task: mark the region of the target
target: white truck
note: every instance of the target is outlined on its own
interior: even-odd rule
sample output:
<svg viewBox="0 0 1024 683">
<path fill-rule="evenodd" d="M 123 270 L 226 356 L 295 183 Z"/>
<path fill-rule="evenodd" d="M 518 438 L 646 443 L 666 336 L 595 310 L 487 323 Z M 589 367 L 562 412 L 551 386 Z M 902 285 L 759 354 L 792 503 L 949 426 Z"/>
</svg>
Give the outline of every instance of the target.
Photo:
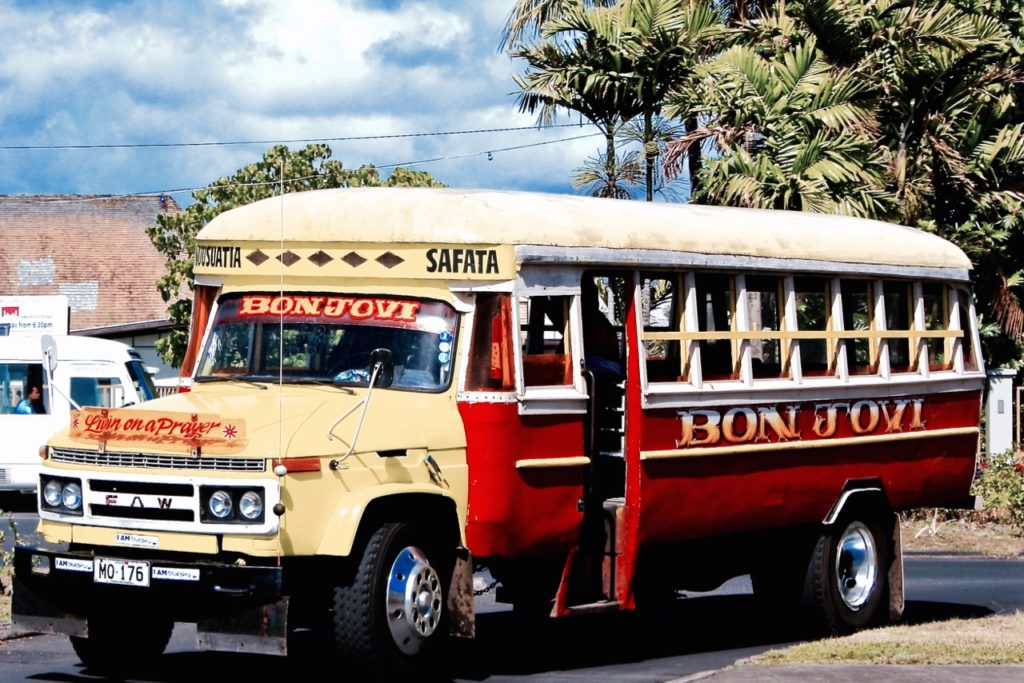
<svg viewBox="0 0 1024 683">
<path fill-rule="evenodd" d="M 34 492 L 38 486 L 39 450 L 54 432 L 68 425 L 70 411 L 76 406 L 122 407 L 154 398 L 154 386 L 137 351 L 121 343 L 97 338 L 65 336 L 0 336 L 0 433 L 3 437 L 0 447 L 0 491 Z M 45 339 L 50 339 L 52 372 L 48 372 L 43 349 Z"/>
</svg>

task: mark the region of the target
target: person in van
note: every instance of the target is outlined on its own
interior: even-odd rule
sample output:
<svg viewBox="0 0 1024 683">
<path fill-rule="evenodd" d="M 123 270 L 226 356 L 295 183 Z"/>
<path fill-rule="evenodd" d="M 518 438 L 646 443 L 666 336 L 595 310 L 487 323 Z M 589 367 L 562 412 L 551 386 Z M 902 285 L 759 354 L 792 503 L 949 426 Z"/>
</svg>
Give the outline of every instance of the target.
<svg viewBox="0 0 1024 683">
<path fill-rule="evenodd" d="M 28 392 L 27 396 L 17 403 L 14 412 L 16 414 L 42 414 L 46 412 L 42 400 L 41 389 L 39 385 L 34 384 L 28 386 Z"/>
</svg>

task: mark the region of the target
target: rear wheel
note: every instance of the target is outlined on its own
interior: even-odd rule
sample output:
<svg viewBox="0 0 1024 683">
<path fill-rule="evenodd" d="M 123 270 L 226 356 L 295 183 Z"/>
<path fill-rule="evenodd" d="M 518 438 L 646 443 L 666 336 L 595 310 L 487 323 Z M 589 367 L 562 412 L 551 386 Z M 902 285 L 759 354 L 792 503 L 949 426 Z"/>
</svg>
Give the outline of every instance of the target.
<svg viewBox="0 0 1024 683">
<path fill-rule="evenodd" d="M 367 543 L 352 581 L 346 585 L 335 587 L 333 596 L 335 644 L 338 650 L 370 673 L 385 677 L 400 674 L 424 674 L 430 672 L 422 666 L 435 656 L 448 631 L 446 601 L 451 562 L 434 540 L 406 523 L 389 523 L 378 529 Z"/>
<path fill-rule="evenodd" d="M 70 637 L 71 643 L 80 660 L 91 670 L 104 673 L 121 673 L 134 670 L 152 664 L 152 660 L 163 653 L 169 641 L 173 627 L 173 621 L 163 619 L 141 618 L 136 614 L 122 614 L 118 616 L 96 615 L 88 617 L 88 637 Z"/>
<path fill-rule="evenodd" d="M 805 604 L 811 609 L 819 626 L 830 634 L 846 634 L 875 623 L 886 613 L 888 602 L 888 571 L 892 557 L 892 545 L 879 516 L 859 509 L 844 514 L 820 536 L 813 552 L 807 574 L 804 593 Z"/>
</svg>

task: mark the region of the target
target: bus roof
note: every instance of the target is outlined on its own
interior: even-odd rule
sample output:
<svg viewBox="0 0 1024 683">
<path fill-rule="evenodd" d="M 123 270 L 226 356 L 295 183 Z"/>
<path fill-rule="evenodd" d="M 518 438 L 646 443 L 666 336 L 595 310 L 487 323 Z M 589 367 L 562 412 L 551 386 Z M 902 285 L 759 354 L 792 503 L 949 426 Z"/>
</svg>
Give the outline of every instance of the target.
<svg viewBox="0 0 1024 683">
<path fill-rule="evenodd" d="M 295 193 L 256 202 L 216 216 L 196 237 L 201 243 L 359 243 L 487 245 L 515 246 L 518 261 L 568 261 L 580 263 L 652 262 L 646 258 L 619 259 L 614 254 L 653 252 L 735 257 L 775 261 L 780 259 L 879 266 L 878 272 L 898 272 L 898 268 L 948 269 L 956 279 L 965 279 L 972 264 L 959 248 L 937 236 L 912 228 L 871 220 L 813 213 L 615 200 L 563 195 L 507 191 L 421 188 L 349 188 Z M 585 257 L 588 251 L 603 254 L 603 258 Z"/>
</svg>

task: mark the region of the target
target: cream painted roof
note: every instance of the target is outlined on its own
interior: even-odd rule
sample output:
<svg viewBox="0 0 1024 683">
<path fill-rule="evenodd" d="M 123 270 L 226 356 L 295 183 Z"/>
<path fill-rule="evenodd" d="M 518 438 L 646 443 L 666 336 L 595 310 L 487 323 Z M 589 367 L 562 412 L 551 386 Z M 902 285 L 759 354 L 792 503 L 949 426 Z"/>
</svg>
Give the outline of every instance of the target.
<svg viewBox="0 0 1024 683">
<path fill-rule="evenodd" d="M 482 244 L 534 245 L 567 248 L 599 248 L 641 250 L 672 250 L 703 254 L 779 258 L 899 266 L 971 269 L 970 261 L 958 247 L 938 237 L 913 228 L 871 220 L 803 212 L 777 211 L 590 198 L 577 196 L 506 191 L 410 188 L 353 188 L 294 193 L 250 204 L 224 213 L 212 220 L 198 235 L 198 240 L 222 243 L 244 241 L 279 242 L 283 217 L 285 242 L 338 242 Z"/>
</svg>

